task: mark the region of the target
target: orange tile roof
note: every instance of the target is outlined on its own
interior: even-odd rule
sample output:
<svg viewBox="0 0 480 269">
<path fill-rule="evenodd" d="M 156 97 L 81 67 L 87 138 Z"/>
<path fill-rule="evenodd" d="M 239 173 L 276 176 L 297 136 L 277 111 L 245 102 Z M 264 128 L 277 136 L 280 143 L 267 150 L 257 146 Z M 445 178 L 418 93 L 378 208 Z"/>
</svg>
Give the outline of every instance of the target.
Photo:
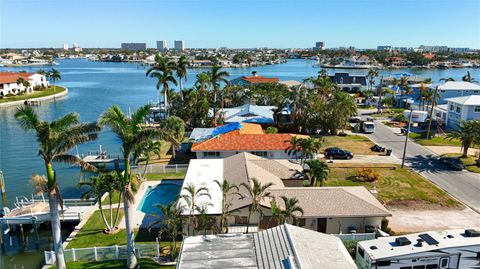
<svg viewBox="0 0 480 269">
<path fill-rule="evenodd" d="M 305 137 L 303 135 L 299 135 L 287 133 L 281 134 L 235 134 L 232 132 L 225 134 L 204 141 L 193 144 L 191 150 L 194 151 L 237 151 L 256 150 L 260 151 L 267 150 L 284 150 L 288 148 L 290 139 L 295 136 Z"/>
<path fill-rule="evenodd" d="M 23 78 L 27 80 L 28 80 L 29 77 L 33 75 L 33 73 L 18 72 L 0 72 L 0 84 L 13 83 L 15 83 L 19 78 Z"/>
<path fill-rule="evenodd" d="M 279 81 L 279 79 L 277 78 L 268 78 L 261 76 L 243 76 L 242 79 L 251 83 L 278 83 Z"/>
</svg>

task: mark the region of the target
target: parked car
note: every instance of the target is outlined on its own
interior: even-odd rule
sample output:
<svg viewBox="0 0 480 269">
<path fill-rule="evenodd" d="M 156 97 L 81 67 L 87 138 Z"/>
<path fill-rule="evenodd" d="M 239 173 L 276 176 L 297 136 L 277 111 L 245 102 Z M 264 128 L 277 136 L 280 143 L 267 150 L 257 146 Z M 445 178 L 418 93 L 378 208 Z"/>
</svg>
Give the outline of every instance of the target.
<svg viewBox="0 0 480 269">
<path fill-rule="evenodd" d="M 440 161 L 448 166 L 452 169 L 458 171 L 460 171 L 464 169 L 465 167 L 461 160 L 455 157 L 442 157 L 441 156 Z"/>
<path fill-rule="evenodd" d="M 332 148 L 327 148 L 324 153 L 325 158 L 330 159 L 352 159 L 353 157 L 353 153 L 347 150 L 335 147 L 330 147 Z"/>
</svg>

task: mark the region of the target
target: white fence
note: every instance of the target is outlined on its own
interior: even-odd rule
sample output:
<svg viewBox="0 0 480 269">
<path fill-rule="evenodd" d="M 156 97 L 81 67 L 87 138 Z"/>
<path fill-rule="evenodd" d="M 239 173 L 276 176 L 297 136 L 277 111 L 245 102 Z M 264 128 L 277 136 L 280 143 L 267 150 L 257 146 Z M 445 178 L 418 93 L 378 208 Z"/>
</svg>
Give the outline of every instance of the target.
<svg viewBox="0 0 480 269">
<path fill-rule="evenodd" d="M 140 165 L 132 169 L 133 173 L 140 174 L 144 173 L 143 172 L 146 167 L 146 172 L 147 174 L 158 173 L 163 173 L 161 174 L 168 173 L 177 173 L 186 171 L 188 167 L 188 164 L 166 164 L 150 164 L 145 167 L 144 165 Z"/>
<path fill-rule="evenodd" d="M 127 259 L 127 247 L 115 245 L 115 246 L 98 247 L 84 248 L 79 248 L 65 249 L 64 252 L 66 262 L 77 262 L 75 261 L 89 262 L 113 260 L 123 260 Z M 136 244 L 134 247 L 135 251 L 135 255 L 139 258 L 159 258 L 161 248 L 157 238 L 157 242 L 152 244 Z M 48 265 L 53 265 L 55 262 L 55 251 L 45 251 L 44 253 L 45 263 Z"/>
<path fill-rule="evenodd" d="M 339 238 L 343 241 L 363 241 L 368 240 L 375 239 L 375 233 L 360 233 L 356 234 L 335 234 L 333 235 Z"/>
</svg>

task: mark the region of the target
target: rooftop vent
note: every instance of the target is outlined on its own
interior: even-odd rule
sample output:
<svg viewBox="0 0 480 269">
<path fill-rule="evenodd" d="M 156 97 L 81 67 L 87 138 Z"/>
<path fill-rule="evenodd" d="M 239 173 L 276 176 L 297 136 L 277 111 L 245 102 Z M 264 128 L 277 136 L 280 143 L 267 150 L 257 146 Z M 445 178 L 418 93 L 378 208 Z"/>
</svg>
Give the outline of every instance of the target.
<svg viewBox="0 0 480 269">
<path fill-rule="evenodd" d="M 405 237 L 399 237 L 395 239 L 395 242 L 400 246 L 404 246 L 412 244 L 410 243 L 412 242 Z"/>
<path fill-rule="evenodd" d="M 417 243 L 413 246 L 418 247 L 422 247 L 423 245 L 424 240 L 422 239 L 417 239 Z"/>
<path fill-rule="evenodd" d="M 472 229 L 468 229 L 466 230 L 465 231 L 465 237 L 480 237 L 480 231 L 479 231 Z"/>
<path fill-rule="evenodd" d="M 373 250 L 379 249 L 377 247 L 373 245 L 374 246 L 370 246 L 370 249 Z"/>
<path fill-rule="evenodd" d="M 454 238 L 454 236 L 450 234 L 446 236 L 446 237 L 450 239 L 453 238 Z"/>
</svg>

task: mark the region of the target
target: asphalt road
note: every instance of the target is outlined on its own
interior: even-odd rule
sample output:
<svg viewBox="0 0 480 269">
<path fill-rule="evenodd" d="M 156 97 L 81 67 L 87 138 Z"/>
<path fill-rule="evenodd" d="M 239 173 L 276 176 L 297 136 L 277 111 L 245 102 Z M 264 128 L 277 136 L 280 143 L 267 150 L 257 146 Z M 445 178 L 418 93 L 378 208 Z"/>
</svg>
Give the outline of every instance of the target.
<svg viewBox="0 0 480 269">
<path fill-rule="evenodd" d="M 439 161 L 439 156 L 422 146 L 409 140 L 406 153 L 405 164 L 409 166 L 450 194 L 480 214 L 480 175 L 466 171 L 453 171 Z M 390 128 L 379 122 L 375 122 L 375 133 L 368 135 L 374 142 L 382 146 L 393 150 L 393 155 L 401 159 L 403 154 L 403 150 L 405 141 L 405 136 L 395 132 Z"/>
</svg>

